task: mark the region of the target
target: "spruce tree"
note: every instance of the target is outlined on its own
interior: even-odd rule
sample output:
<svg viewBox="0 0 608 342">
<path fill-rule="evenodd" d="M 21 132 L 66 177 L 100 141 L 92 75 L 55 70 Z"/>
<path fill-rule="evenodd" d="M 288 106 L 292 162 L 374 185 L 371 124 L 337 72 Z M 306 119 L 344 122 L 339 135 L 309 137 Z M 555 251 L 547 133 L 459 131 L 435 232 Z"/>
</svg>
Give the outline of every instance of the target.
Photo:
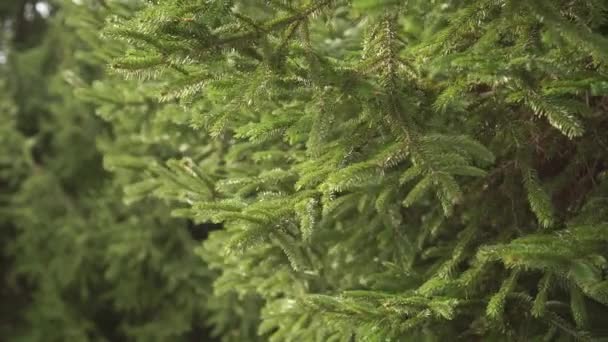
<svg viewBox="0 0 608 342">
<path fill-rule="evenodd" d="M 18 95 L 1 98 L 3 111 L 0 180 L 9 186 L 1 192 L 0 224 L 12 231 L 1 238 L 10 248 L 10 275 L 25 280 L 32 294 L 25 307 L 20 330 L 9 329 L 11 341 L 169 341 L 208 340 L 200 333 L 206 325 L 221 341 L 599 341 L 607 339 L 608 295 L 608 101 L 608 2 L 601 0 L 409 0 L 121 0 L 59 1 L 46 38 L 13 45 L 28 52 L 9 56 L 22 67 L 2 72 L 13 75 L 6 88 L 37 90 L 31 100 Z M 32 86 L 21 87 L 33 65 L 50 66 Z M 31 117 L 33 107 L 45 114 Z"/>
<path fill-rule="evenodd" d="M 115 71 L 156 93 L 160 107 L 145 116 L 150 126 L 139 125 L 129 136 L 141 138 L 141 129 L 170 121 L 173 129 L 163 129 L 153 137 L 164 150 L 125 154 L 124 144 L 103 156 L 109 168 L 137 170 L 139 178 L 125 190 L 129 200 L 151 196 L 169 201 L 176 216 L 223 224 L 223 229 L 211 233 L 197 253 L 221 274 L 214 282 L 215 295 L 234 292 L 244 296 L 254 293 L 264 299 L 259 333 L 272 341 L 391 340 L 484 340 L 597 339 L 608 335 L 604 325 L 608 313 L 606 185 L 606 63 L 608 59 L 605 1 L 406 1 L 216 1 L 172 0 L 146 3 L 130 16 L 114 18 L 105 28 L 106 45 L 118 39 L 130 47 L 110 64 Z M 126 129 L 121 117 L 111 121 L 117 129 Z"/>
<path fill-rule="evenodd" d="M 211 279 L 215 276 L 193 251 L 197 241 L 204 237 L 192 231 L 194 224 L 188 220 L 171 218 L 167 205 L 153 199 L 129 207 L 122 202 L 121 185 L 131 179 L 128 175 L 114 177 L 103 168 L 102 155 L 105 140 L 112 139 L 113 129 L 94 114 L 96 110 L 84 93 L 79 98 L 75 95 L 105 75 L 106 53 L 99 39 L 99 31 L 109 10 L 98 1 L 78 3 L 59 1 L 52 3 L 53 17 L 42 18 L 38 12 L 32 19 L 25 9 L 33 10 L 35 1 L 15 1 L 13 6 L 7 6 L 4 35 L 1 44 L 7 60 L 0 64 L 0 220 L 2 250 L 0 267 L 0 340 L 32 342 L 67 341 L 177 341 L 210 340 L 211 329 L 207 321 L 217 320 L 214 335 L 230 333 L 232 341 L 249 340 L 255 335 L 256 315 L 249 324 L 232 319 L 235 310 L 258 312 L 240 308 L 258 305 L 255 298 L 246 303 L 236 303 L 234 295 L 210 299 Z M 139 101 L 142 113 L 146 109 L 134 86 L 127 91 Z M 19 22 L 26 27 L 19 30 L 14 25 Z M 120 104 L 127 112 L 129 102 Z M 207 308 L 217 307 L 212 316 Z"/>
</svg>

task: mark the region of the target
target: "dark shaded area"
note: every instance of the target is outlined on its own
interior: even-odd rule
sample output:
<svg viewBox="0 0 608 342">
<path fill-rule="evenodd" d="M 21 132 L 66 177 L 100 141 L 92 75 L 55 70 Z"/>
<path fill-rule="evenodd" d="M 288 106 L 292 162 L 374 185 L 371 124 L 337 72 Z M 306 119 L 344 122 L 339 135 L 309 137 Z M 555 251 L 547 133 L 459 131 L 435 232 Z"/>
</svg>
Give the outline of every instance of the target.
<svg viewBox="0 0 608 342">
<path fill-rule="evenodd" d="M 203 241 L 207 239 L 210 232 L 223 229 L 223 223 L 217 223 L 207 222 L 199 224 L 194 223 L 193 221 L 189 220 L 188 223 L 188 231 L 193 240 L 198 241 Z"/>
<path fill-rule="evenodd" d="M 12 27 L 13 36 L 12 41 L 14 47 L 18 49 L 23 49 L 35 46 L 41 42 L 44 36 L 41 33 L 46 29 L 47 23 L 34 9 L 35 4 L 39 1 L 33 0 L 26 0 L 12 1 L 3 1 L 4 3 L 0 9 L 0 16 L 5 20 L 9 20 L 9 23 Z"/>
<path fill-rule="evenodd" d="M 11 241 L 14 236 L 14 228 L 7 224 L 0 223 L 0 230 L 3 234 L 0 234 L 0 304 L 0 336 L 6 336 L 12 333 L 20 323 L 20 317 L 18 314 L 23 307 L 27 305 L 28 301 L 27 295 L 31 289 L 29 289 L 20 281 L 12 276 L 10 271 L 13 260 L 6 252 Z"/>
<path fill-rule="evenodd" d="M 219 342 L 222 340 L 218 337 L 212 337 L 212 328 L 201 324 L 194 324 L 192 328 L 187 337 L 187 341 L 198 342 Z M 194 321 L 198 322 L 203 322 L 203 318 L 199 316 L 199 318 Z"/>
</svg>

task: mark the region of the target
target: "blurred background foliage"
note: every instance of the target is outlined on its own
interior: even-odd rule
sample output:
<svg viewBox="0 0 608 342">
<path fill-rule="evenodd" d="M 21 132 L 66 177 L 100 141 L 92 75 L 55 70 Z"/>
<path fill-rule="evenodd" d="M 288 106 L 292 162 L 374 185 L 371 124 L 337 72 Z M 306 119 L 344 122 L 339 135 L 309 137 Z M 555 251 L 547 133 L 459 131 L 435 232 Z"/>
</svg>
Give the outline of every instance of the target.
<svg viewBox="0 0 608 342">
<path fill-rule="evenodd" d="M 95 113 L 95 107 L 75 95 L 76 89 L 105 74 L 104 51 L 93 51 L 100 43 L 99 30 L 103 24 L 105 7 L 102 1 L 79 2 L 55 1 L 7 0 L 0 3 L 0 81 L 0 236 L 1 250 L 0 277 L 0 340 L 7 341 L 172 341 L 212 340 L 210 328 L 203 324 L 209 315 L 211 281 L 215 276 L 193 252 L 196 242 L 204 237 L 190 220 L 170 218 L 166 204 L 154 199 L 130 207 L 123 204 L 120 177 L 114 178 L 103 168 L 101 150 L 97 143 L 115 134 Z M 223 319 L 215 335 L 235 328 L 233 341 L 240 341 L 239 326 L 230 326 L 230 320 Z M 239 310 L 238 305 L 214 304 L 229 317 L 231 310 Z"/>
</svg>

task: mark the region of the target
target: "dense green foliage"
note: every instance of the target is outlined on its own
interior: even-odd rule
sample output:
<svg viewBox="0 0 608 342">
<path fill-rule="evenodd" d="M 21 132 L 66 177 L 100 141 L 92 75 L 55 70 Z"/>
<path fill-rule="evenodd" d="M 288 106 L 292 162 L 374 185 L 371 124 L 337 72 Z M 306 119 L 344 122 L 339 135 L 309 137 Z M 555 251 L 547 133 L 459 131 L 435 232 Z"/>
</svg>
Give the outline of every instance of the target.
<svg viewBox="0 0 608 342">
<path fill-rule="evenodd" d="M 605 0 L 410 0 L 157 0 L 54 1 L 55 11 L 48 24 L 30 20 L 35 32 L 12 41 L 2 74 L 7 76 L 0 102 L 0 182 L 4 293 L 16 309 L 0 311 L 0 333 L 16 341 L 170 341 L 209 340 L 209 334 L 223 341 L 559 341 L 608 339 L 608 8 Z M 16 38 L 21 30 L 6 30 Z"/>
</svg>

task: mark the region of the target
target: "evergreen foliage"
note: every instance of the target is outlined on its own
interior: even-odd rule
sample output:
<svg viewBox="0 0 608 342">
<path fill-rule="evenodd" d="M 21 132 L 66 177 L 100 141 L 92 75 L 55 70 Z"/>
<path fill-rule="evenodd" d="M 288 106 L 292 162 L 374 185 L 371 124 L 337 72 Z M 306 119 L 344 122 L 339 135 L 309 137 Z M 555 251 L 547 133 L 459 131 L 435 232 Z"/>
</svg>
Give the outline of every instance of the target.
<svg viewBox="0 0 608 342">
<path fill-rule="evenodd" d="M 8 185 L 0 198 L 7 209 L 0 211 L 0 224 L 11 228 L 3 243 L 10 247 L 10 275 L 26 282 L 32 294 L 23 313 L 23 329 L 9 332 L 19 341 L 106 340 L 170 341 L 200 339 L 200 328 L 208 325 L 221 341 L 535 341 L 608 340 L 608 152 L 608 3 L 602 0 L 445 0 L 441 1 L 343 0 L 141 0 L 62 1 L 40 46 L 13 53 L 13 80 L 30 80 L 37 87 L 11 82 L 15 95 L 2 100 L 1 180 Z M 37 94 L 24 101 L 23 90 Z"/>
<path fill-rule="evenodd" d="M 91 106 L 87 98 L 74 95 L 104 75 L 106 51 L 91 49 L 101 42 L 98 34 L 107 12 L 92 3 L 78 5 L 66 2 L 61 4 L 47 28 L 37 31 L 27 28 L 23 41 L 38 40 L 38 45 L 24 46 L 14 43 L 18 37 L 10 31 L 3 43 L 7 45 L 8 59 L 0 71 L 7 81 L 2 83 L 0 121 L 0 217 L 2 252 L 0 306 L 0 341 L 174 341 L 208 340 L 210 322 L 214 322 L 215 335 L 227 335 L 226 340 L 240 341 L 242 336 L 255 335 L 256 312 L 257 298 L 237 303 L 234 295 L 210 298 L 211 280 L 216 276 L 193 251 L 200 234 L 192 234 L 193 222 L 169 217 L 170 209 L 160 201 L 147 200 L 137 205 L 125 206 L 120 185 L 130 180 L 129 175 L 114 178 L 103 168 L 102 157 L 103 141 L 113 137 L 112 129 L 95 115 L 96 107 Z M 254 312 L 250 323 L 241 323 L 231 318 L 234 311 Z"/>
</svg>

